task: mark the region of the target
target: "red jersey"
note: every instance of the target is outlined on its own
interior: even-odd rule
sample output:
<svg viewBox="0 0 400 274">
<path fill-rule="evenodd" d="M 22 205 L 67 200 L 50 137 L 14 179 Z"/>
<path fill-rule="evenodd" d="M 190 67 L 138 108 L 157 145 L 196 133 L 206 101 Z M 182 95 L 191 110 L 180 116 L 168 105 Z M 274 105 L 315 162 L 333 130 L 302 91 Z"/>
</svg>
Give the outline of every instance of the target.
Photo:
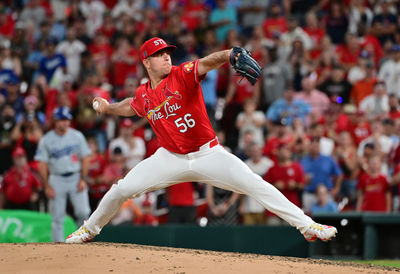
<svg viewBox="0 0 400 274">
<path fill-rule="evenodd" d="M 386 198 L 385 194 L 389 189 L 388 183 L 386 177 L 382 175 L 380 175 L 374 178 L 365 172 L 364 174 L 360 176 L 357 187 L 357 189 L 361 190 L 364 194 L 364 199 L 362 207 L 362 211 L 375 211 L 386 212 Z"/>
<path fill-rule="evenodd" d="M 394 170 L 393 176 L 394 175 L 400 172 L 400 164 L 397 164 Z M 398 192 L 400 196 L 400 184 L 398 184 Z M 400 206 L 399 204 L 399 208 L 400 210 Z"/>
<path fill-rule="evenodd" d="M 279 181 L 281 181 L 284 183 L 284 187 L 281 191 L 287 199 L 299 207 L 301 206 L 299 198 L 299 194 L 298 190 L 294 189 L 289 189 L 289 181 L 293 180 L 297 183 L 305 184 L 304 172 L 302 168 L 299 163 L 294 162 L 287 166 L 282 166 L 278 163 L 269 169 L 267 173 L 264 177 L 264 179 L 272 184 L 274 184 Z"/>
<path fill-rule="evenodd" d="M 90 159 L 89 170 L 89 176 L 95 179 L 99 177 L 103 172 L 105 168 L 107 163 L 105 158 L 104 155 L 100 154 L 96 154 Z M 89 185 L 90 191 L 90 195 L 92 198 L 99 199 L 104 196 L 104 195 L 107 191 L 109 189 L 110 185 L 105 183 L 100 183 Z"/>
<path fill-rule="evenodd" d="M 356 50 L 355 52 L 352 52 L 347 45 L 339 45 L 336 50 L 337 55 L 338 54 L 340 62 L 345 65 L 356 65 L 357 63 L 360 50 Z"/>
<path fill-rule="evenodd" d="M 169 188 L 169 205 L 174 206 L 193 206 L 194 204 L 193 192 L 194 190 L 193 184 L 190 182 L 186 182 L 184 183 L 177 184 L 170 187 Z"/>
<path fill-rule="evenodd" d="M 139 56 L 138 51 L 133 48 L 128 51 L 128 56 L 132 58 L 136 61 L 130 64 L 122 61 L 118 61 L 114 62 L 113 80 L 113 84 L 119 86 L 123 86 L 125 82 L 125 79 L 132 75 L 136 75 L 137 71 Z"/>
<path fill-rule="evenodd" d="M 287 27 L 287 22 L 285 17 L 280 17 L 278 18 L 271 18 L 265 19 L 262 26 L 266 37 L 268 38 L 272 38 L 273 37 L 273 33 L 277 33 L 282 34 L 286 32 L 287 32 L 288 28 Z"/>
<path fill-rule="evenodd" d="M 27 165 L 21 173 L 14 167 L 7 172 L 4 177 L 2 185 L 1 190 L 5 195 L 7 201 L 16 204 L 24 204 L 29 202 L 33 191 L 33 189 L 39 188 L 41 184 L 39 180 L 31 173 Z"/>
<path fill-rule="evenodd" d="M 364 123 L 356 124 L 357 125 L 351 124 L 350 125 L 350 132 L 353 138 L 353 140 L 356 146 L 358 146 L 361 142 L 363 140 L 371 135 L 371 131 L 369 123 L 365 122 Z"/>
<path fill-rule="evenodd" d="M 315 47 L 321 45 L 323 37 L 325 36 L 325 32 L 322 28 L 318 28 L 312 29 L 307 27 L 303 27 L 304 31 L 308 34 L 312 41 L 313 41 L 314 47 L 315 48 L 311 49 L 310 56 L 312 59 L 315 59 L 319 57 L 321 53 L 321 51 L 320 49 L 316 49 Z"/>
<path fill-rule="evenodd" d="M 153 90 L 150 85 L 150 81 L 140 86 L 136 91 L 136 95 L 131 101 L 130 105 L 139 117 L 145 116 L 149 122 L 157 136 L 161 146 L 172 152 L 177 153 L 184 154 L 198 150 L 200 146 L 216 138 L 216 136 L 208 117 L 200 85 L 200 82 L 206 75 L 199 77 L 197 70 L 198 60 L 184 63 L 179 66 L 173 66 L 169 75 Z"/>
<path fill-rule="evenodd" d="M 245 100 L 252 97 L 254 93 L 254 88 L 249 81 L 245 81 L 241 80 L 242 76 L 233 76 L 232 82 L 233 81 L 234 82 L 236 87 L 236 91 L 234 96 L 233 101 L 234 102 L 238 104 L 243 104 Z"/>
</svg>

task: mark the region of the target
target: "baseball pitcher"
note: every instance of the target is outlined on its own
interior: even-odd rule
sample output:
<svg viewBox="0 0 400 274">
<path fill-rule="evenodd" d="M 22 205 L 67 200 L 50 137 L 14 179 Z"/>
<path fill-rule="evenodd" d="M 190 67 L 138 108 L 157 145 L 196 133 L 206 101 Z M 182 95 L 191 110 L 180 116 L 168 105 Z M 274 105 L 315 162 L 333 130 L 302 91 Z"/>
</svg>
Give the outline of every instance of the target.
<svg viewBox="0 0 400 274">
<path fill-rule="evenodd" d="M 249 169 L 246 164 L 220 146 L 207 115 L 200 84 L 208 71 L 219 67 L 229 60 L 234 69 L 254 85 L 260 75 L 261 69 L 247 51 L 241 48 L 219 51 L 197 60 L 184 63 L 179 66 L 172 66 L 170 54 L 176 47 L 169 45 L 162 39 L 155 37 L 145 42 L 140 49 L 141 60 L 148 73 L 150 81 L 138 87 L 135 97 L 126 99 L 118 103 L 109 104 L 105 99 L 98 97 L 94 99 L 94 108 L 99 113 L 126 116 L 136 115 L 147 118 L 158 137 L 161 146 L 154 155 L 138 164 L 106 194 L 95 211 L 83 225 L 66 239 L 66 243 L 79 243 L 91 241 L 111 219 L 125 200 L 143 193 L 166 187 L 181 182 L 194 181 L 206 183 L 211 185 L 251 196 L 266 208 L 297 228 L 307 240 L 312 241 L 319 238 L 325 241 L 335 236 L 337 232 L 335 227 L 317 224 L 300 209 L 289 201 L 274 187 Z"/>
</svg>

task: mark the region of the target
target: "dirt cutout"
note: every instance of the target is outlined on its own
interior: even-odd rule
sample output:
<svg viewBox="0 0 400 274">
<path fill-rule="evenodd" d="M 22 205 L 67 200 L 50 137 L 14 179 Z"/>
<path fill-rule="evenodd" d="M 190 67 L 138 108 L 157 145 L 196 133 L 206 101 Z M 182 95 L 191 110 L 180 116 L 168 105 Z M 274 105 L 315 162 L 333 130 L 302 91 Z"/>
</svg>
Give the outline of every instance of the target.
<svg viewBox="0 0 400 274">
<path fill-rule="evenodd" d="M 101 243 L 77 244 L 52 243 L 40 244 L 0 244 L 0 273 L 141 273 L 200 273 L 205 274 L 238 273 L 242 274 L 263 273 L 321 273 L 325 274 L 354 273 L 399 273 L 400 269 L 387 267 L 377 267 L 341 262 L 260 255 L 222 252 L 174 248 L 146 246 L 127 244 Z"/>
</svg>

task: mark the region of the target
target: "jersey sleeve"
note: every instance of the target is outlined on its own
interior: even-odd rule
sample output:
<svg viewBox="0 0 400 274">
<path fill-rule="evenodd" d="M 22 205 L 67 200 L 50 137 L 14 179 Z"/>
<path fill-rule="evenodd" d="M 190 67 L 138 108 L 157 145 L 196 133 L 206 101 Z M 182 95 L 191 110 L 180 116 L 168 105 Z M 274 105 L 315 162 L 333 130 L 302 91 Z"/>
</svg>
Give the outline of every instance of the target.
<svg viewBox="0 0 400 274">
<path fill-rule="evenodd" d="M 139 117 L 142 117 L 146 115 L 145 111 L 144 110 L 144 99 L 142 96 L 142 88 L 139 87 L 136 91 L 136 95 L 131 99 L 130 104 L 131 107 Z"/>
<path fill-rule="evenodd" d="M 185 85 L 189 88 L 193 88 L 200 84 L 200 83 L 206 76 L 206 74 L 199 76 L 198 73 L 198 66 L 199 60 L 194 60 L 196 61 L 192 61 L 186 62 L 182 64 L 178 67 L 178 77 L 184 81 Z"/>
<path fill-rule="evenodd" d="M 46 138 L 42 138 L 39 142 L 34 158 L 36 161 L 45 162 L 47 163 L 49 160 L 49 153 L 46 146 L 45 142 Z"/>
</svg>

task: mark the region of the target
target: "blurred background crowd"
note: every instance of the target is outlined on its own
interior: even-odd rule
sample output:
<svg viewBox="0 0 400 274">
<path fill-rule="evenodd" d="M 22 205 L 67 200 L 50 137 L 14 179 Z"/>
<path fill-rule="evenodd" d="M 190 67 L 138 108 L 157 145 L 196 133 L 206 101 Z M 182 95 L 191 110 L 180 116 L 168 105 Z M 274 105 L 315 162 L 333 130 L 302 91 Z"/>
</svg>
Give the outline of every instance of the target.
<svg viewBox="0 0 400 274">
<path fill-rule="evenodd" d="M 1 208 L 19 208 L 47 211 L 47 200 L 42 189 L 34 157 L 39 140 L 53 125 L 52 114 L 57 106 L 69 107 L 74 115 L 72 126 L 85 134 L 92 151 L 88 183 L 92 211 L 107 190 L 139 162 L 153 154 L 158 147 L 158 142 L 147 122 L 137 117 L 123 119 L 107 115 L 97 116 L 90 105 L 96 95 L 115 102 L 134 95 L 136 88 L 147 80 L 138 53 L 141 43 L 155 35 L 178 47 L 172 54 L 173 65 L 205 56 L 215 51 L 238 46 L 247 48 L 263 68 L 261 79 L 253 86 L 235 74 L 228 63 L 210 72 L 201 84 L 207 111 L 221 143 L 245 162 L 255 172 L 277 187 L 287 198 L 310 214 L 351 210 L 389 212 L 399 210 L 400 154 L 400 31 L 399 2 L 388 0 L 142 0 L 13 0 L 0 2 L 0 173 L 2 177 L 0 204 Z M 162 223 L 239 224 L 281 224 L 281 220 L 248 197 L 194 182 L 187 182 L 128 201 L 114 219 L 112 224 L 129 223 L 155 225 Z"/>
</svg>

